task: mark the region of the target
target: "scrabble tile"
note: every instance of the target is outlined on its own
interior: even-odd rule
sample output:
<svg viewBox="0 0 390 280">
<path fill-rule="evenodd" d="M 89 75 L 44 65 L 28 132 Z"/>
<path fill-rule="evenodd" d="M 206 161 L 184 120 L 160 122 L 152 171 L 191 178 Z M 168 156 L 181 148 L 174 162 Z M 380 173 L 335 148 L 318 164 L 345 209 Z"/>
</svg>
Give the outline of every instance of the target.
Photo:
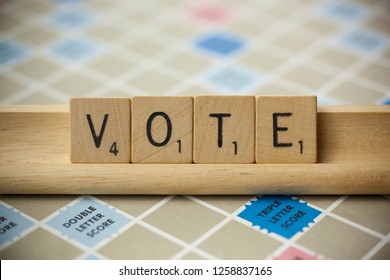
<svg viewBox="0 0 390 280">
<path fill-rule="evenodd" d="M 254 155 L 255 115 L 255 98 L 250 96 L 196 96 L 194 103 L 194 163 L 254 163 Z"/>
<path fill-rule="evenodd" d="M 283 96 L 279 97 L 263 96 L 257 97 L 256 114 L 256 163 L 315 163 L 317 157 L 316 148 L 316 127 L 317 105 L 316 96 Z"/>
<path fill-rule="evenodd" d="M 130 99 L 124 98 L 73 98 L 70 102 L 70 120 L 71 142 L 71 161 L 74 163 L 130 163 Z"/>
<path fill-rule="evenodd" d="M 193 127 L 193 97 L 146 97 L 136 97 L 132 99 L 132 163 L 192 163 L 192 159 L 193 141 L 192 137 Z"/>
</svg>

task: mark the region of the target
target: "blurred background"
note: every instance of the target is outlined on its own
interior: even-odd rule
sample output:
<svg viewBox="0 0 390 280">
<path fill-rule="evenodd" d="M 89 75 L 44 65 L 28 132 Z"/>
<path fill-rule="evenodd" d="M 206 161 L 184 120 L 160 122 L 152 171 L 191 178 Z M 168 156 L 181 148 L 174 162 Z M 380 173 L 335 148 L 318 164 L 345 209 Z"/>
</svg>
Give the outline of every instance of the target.
<svg viewBox="0 0 390 280">
<path fill-rule="evenodd" d="M 0 4 L 0 102 L 7 104 L 46 104 L 67 103 L 71 96 L 128 97 L 138 95 L 190 95 L 213 94 L 278 95 L 318 95 L 320 104 L 378 104 L 389 103 L 390 93 L 390 2 L 386 0 L 332 1 L 309 0 L 269 1 L 250 0 L 208 1 L 173 1 L 45 0 L 2 0 Z"/>
</svg>

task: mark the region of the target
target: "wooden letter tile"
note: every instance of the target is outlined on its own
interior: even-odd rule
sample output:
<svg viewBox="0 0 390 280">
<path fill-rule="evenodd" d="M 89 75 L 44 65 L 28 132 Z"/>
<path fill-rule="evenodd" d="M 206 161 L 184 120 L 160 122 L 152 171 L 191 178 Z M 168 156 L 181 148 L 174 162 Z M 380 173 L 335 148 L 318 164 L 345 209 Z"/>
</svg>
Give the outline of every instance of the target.
<svg viewBox="0 0 390 280">
<path fill-rule="evenodd" d="M 193 137 L 193 97 L 134 97 L 132 100 L 132 163 L 192 163 Z"/>
<path fill-rule="evenodd" d="M 70 102 L 70 122 L 71 144 L 71 161 L 74 163 L 130 163 L 130 99 L 124 98 L 73 98 Z"/>
<path fill-rule="evenodd" d="M 196 96 L 194 103 L 194 163 L 253 163 L 255 155 L 255 146 L 254 142 L 255 136 L 255 98 L 251 96 Z"/>
<path fill-rule="evenodd" d="M 315 163 L 317 156 L 317 147 L 316 143 L 317 135 L 316 125 L 317 121 L 317 100 L 316 96 L 280 96 L 276 97 L 266 96 L 257 96 L 256 119 L 257 123 L 256 136 L 256 163 Z"/>
</svg>

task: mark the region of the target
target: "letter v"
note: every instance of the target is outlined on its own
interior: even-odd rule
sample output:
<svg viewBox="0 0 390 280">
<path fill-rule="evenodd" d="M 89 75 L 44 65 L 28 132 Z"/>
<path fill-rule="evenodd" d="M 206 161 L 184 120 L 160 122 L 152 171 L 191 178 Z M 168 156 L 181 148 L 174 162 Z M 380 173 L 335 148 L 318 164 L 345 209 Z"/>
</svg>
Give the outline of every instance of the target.
<svg viewBox="0 0 390 280">
<path fill-rule="evenodd" d="M 108 118 L 108 114 L 105 114 L 103 122 L 99 135 L 96 135 L 96 134 L 92 120 L 90 114 L 86 114 L 86 115 L 91 132 L 93 137 L 96 148 L 100 148 L 101 143 L 104 133 L 106 125 Z"/>
</svg>

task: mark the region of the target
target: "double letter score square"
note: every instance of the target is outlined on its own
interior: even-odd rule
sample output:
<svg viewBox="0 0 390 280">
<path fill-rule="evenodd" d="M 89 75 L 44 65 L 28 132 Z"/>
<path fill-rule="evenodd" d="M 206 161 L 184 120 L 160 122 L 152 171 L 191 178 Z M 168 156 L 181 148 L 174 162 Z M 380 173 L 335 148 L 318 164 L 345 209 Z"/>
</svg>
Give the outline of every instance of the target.
<svg viewBox="0 0 390 280">
<path fill-rule="evenodd" d="M 316 138 L 317 134 L 317 101 L 315 96 L 208 96 L 186 97 L 140 97 L 130 98 L 73 98 L 70 103 L 71 162 L 76 163 L 225 163 L 315 163 L 317 156 Z"/>
</svg>

